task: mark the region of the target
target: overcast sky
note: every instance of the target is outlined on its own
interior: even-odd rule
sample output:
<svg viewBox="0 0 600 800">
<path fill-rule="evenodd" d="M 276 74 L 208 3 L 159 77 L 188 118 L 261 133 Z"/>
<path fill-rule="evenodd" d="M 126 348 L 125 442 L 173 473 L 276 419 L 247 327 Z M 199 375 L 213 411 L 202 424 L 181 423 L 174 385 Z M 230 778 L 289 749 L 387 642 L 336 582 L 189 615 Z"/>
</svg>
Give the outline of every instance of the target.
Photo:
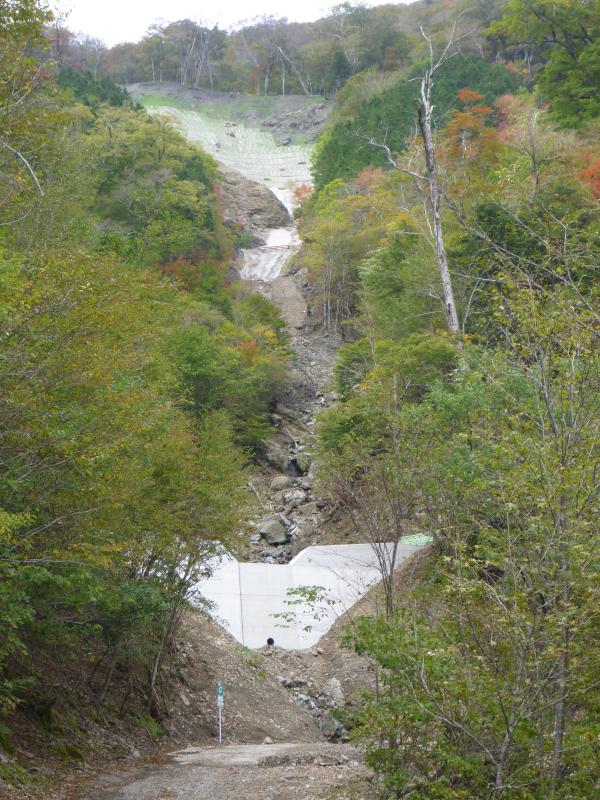
<svg viewBox="0 0 600 800">
<path fill-rule="evenodd" d="M 241 21 L 265 14 L 287 17 L 291 21 L 307 21 L 317 19 L 325 14 L 327 10 L 340 0 L 228 0 L 214 0 L 210 2 L 194 0 L 53 0 L 52 7 L 67 14 L 66 26 L 76 32 L 81 32 L 103 39 L 109 46 L 125 41 L 137 41 L 155 20 L 171 21 L 188 18 L 211 24 L 218 23 L 220 27 L 227 28 Z M 379 5 L 391 0 L 371 0 L 368 5 Z"/>
</svg>

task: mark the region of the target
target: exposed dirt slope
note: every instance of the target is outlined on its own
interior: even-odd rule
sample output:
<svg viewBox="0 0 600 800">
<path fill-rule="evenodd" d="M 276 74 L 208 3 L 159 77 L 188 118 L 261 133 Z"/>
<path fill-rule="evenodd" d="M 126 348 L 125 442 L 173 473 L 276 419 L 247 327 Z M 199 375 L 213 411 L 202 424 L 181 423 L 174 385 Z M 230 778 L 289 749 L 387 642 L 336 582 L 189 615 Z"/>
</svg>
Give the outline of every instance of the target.
<svg viewBox="0 0 600 800">
<path fill-rule="evenodd" d="M 164 725 L 171 742 L 175 744 L 201 743 L 215 741 L 215 692 L 217 681 L 225 684 L 226 697 L 224 713 L 224 740 L 229 743 L 243 743 L 260 742 L 267 736 L 275 742 L 314 742 L 320 738 L 319 732 L 307 711 L 276 681 L 267 665 L 268 659 L 265 655 L 243 648 L 221 627 L 206 617 L 194 615 L 185 620 L 176 643 L 177 659 L 171 671 L 171 695 L 174 701 L 171 717 Z"/>
</svg>

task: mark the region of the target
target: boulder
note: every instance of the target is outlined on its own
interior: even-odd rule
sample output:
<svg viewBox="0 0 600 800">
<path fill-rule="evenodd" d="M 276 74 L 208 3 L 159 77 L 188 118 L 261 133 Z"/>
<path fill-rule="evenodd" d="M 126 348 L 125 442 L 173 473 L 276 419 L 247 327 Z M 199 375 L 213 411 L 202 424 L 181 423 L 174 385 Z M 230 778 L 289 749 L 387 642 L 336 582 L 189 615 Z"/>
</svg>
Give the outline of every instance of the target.
<svg viewBox="0 0 600 800">
<path fill-rule="evenodd" d="M 288 533 L 282 523 L 275 519 L 269 519 L 262 523 L 259 529 L 260 534 L 269 544 L 274 546 L 286 544 L 289 539 Z"/>
<path fill-rule="evenodd" d="M 290 224 L 290 214 L 278 198 L 266 187 L 254 181 L 248 179 L 233 170 L 220 166 L 220 200 L 224 216 L 227 221 L 242 226 L 246 229 L 252 231 L 285 227 Z"/>
<path fill-rule="evenodd" d="M 299 688 L 307 686 L 308 682 L 305 678 L 296 676 L 291 676 L 293 677 L 288 678 L 285 685 L 290 688 Z"/>
<path fill-rule="evenodd" d="M 268 464 L 282 473 L 287 473 L 290 463 L 290 457 L 288 451 L 276 443 L 269 442 L 265 444 L 264 457 Z"/>
<path fill-rule="evenodd" d="M 273 493 L 271 497 L 272 505 L 282 511 L 284 507 L 284 491 L 279 491 Z"/>
<path fill-rule="evenodd" d="M 336 678 L 332 676 L 321 689 L 321 693 L 325 698 L 329 704 L 337 708 L 343 707 L 345 703 L 344 693 L 340 681 Z"/>
<path fill-rule="evenodd" d="M 317 503 L 314 501 L 303 504 L 298 510 L 304 515 L 314 515 L 318 513 Z"/>
<path fill-rule="evenodd" d="M 289 505 L 290 503 L 296 506 L 300 504 L 306 500 L 306 495 L 304 491 L 300 489 L 295 490 L 284 494 L 284 502 Z"/>
<path fill-rule="evenodd" d="M 289 476 L 285 475 L 278 475 L 273 478 L 271 482 L 270 487 L 272 491 L 281 491 L 286 489 L 292 486 L 292 480 Z"/>
<path fill-rule="evenodd" d="M 311 466 L 312 461 L 309 454 L 307 452 L 299 451 L 296 454 L 296 462 L 299 469 L 303 475 L 309 473 Z"/>
<path fill-rule="evenodd" d="M 304 538 L 308 538 L 312 536 L 315 532 L 315 525 L 311 521 L 307 519 L 302 519 L 300 518 L 295 520 L 295 529 L 296 535 L 300 536 Z"/>
<path fill-rule="evenodd" d="M 280 554 L 278 549 L 275 547 L 264 548 L 260 553 L 260 558 L 265 559 L 271 558 L 276 559 L 278 558 Z"/>
<path fill-rule="evenodd" d="M 276 475 L 271 482 L 271 492 L 280 492 L 285 489 L 289 489 L 293 484 L 293 482 L 289 475 Z"/>
<path fill-rule="evenodd" d="M 325 737 L 331 740 L 340 740 L 344 735 L 345 731 L 343 725 L 338 721 L 327 715 L 322 718 L 320 725 L 321 731 Z"/>
<path fill-rule="evenodd" d="M 186 707 L 190 707 L 190 700 L 186 693 L 182 690 L 181 690 L 179 694 L 182 701 Z"/>
</svg>

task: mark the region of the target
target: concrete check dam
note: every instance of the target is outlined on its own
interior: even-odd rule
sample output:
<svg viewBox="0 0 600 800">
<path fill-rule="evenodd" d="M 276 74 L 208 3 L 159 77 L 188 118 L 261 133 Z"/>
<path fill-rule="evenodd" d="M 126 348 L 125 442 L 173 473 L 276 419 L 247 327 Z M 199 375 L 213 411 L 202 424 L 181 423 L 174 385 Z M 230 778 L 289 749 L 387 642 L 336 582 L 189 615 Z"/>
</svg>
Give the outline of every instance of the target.
<svg viewBox="0 0 600 800">
<path fill-rule="evenodd" d="M 269 639 L 273 639 L 276 645 L 288 649 L 305 649 L 315 645 L 341 615 L 350 609 L 367 591 L 381 580 L 382 571 L 397 567 L 427 542 L 424 536 L 412 536 L 403 541 L 393 554 L 393 545 L 350 544 L 306 547 L 286 565 L 240 562 L 226 552 L 214 566 L 213 575 L 198 586 L 204 597 L 213 603 L 212 615 L 244 646 L 254 648 L 264 647 Z"/>
</svg>

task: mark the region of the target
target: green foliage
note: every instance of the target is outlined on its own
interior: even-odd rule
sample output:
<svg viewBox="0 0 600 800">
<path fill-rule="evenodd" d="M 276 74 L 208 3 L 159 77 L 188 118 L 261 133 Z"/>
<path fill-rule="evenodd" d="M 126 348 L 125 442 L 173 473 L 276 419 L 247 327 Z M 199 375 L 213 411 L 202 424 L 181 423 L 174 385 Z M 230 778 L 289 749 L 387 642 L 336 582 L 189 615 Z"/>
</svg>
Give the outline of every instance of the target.
<svg viewBox="0 0 600 800">
<path fill-rule="evenodd" d="M 164 730 L 160 724 L 151 715 L 147 714 L 135 718 L 134 722 L 148 732 L 152 738 L 159 738 L 164 735 Z"/>
<path fill-rule="evenodd" d="M 390 382 L 396 387 L 396 391 L 406 402 L 421 398 L 427 387 L 443 377 L 451 374 L 457 367 L 456 350 L 446 338 L 423 333 L 414 333 L 397 342 L 391 340 L 377 339 L 373 343 L 363 338 L 343 347 L 335 367 L 336 386 L 342 399 L 347 400 L 356 392 L 370 391 L 372 383 Z"/>
<path fill-rule="evenodd" d="M 25 649 L 19 635 L 19 631 L 24 624 L 31 621 L 33 612 L 27 603 L 28 597 L 16 579 L 18 575 L 18 561 L 13 552 L 18 530 L 29 522 L 25 514 L 10 514 L 0 509 L 0 615 L 3 621 L 3 627 L 0 636 L 0 715 L 5 714 L 13 709 L 18 702 L 19 692 L 25 687 L 25 682 L 17 678 L 8 678 L 4 672 L 9 658 Z M 0 735 L 5 727 L 0 726 Z"/>
<path fill-rule="evenodd" d="M 552 118 L 565 127 L 579 127 L 583 122 L 600 116 L 600 100 L 597 89 L 600 82 L 600 6 L 596 0 L 577 2 L 571 0 L 555 3 L 544 0 L 510 0 L 504 10 L 502 18 L 490 27 L 489 32 L 492 36 L 498 36 L 508 44 L 523 47 L 535 47 L 538 64 L 534 76 L 542 98 L 550 102 Z"/>
<path fill-rule="evenodd" d="M 68 67 L 60 70 L 57 79 L 58 86 L 71 92 L 73 97 L 94 110 L 103 103 L 112 106 L 121 106 L 131 104 L 131 99 L 127 91 L 120 87 L 107 77 L 94 78 L 93 74 L 88 70 Z"/>
<path fill-rule="evenodd" d="M 415 79 L 423 73 L 423 67 L 419 65 L 412 69 L 407 79 L 403 79 L 394 86 L 365 101 L 351 118 L 336 123 L 321 137 L 313 158 L 313 173 L 316 191 L 320 191 L 334 179 L 353 177 L 367 166 L 384 166 L 386 157 L 381 149 L 371 144 L 370 140 L 388 145 L 394 153 L 402 151 L 415 126 L 418 83 Z M 433 92 L 436 122 L 441 127 L 456 106 L 456 92 L 466 87 L 482 94 L 488 104 L 502 94 L 513 92 L 519 84 L 518 78 L 501 64 L 492 64 L 474 55 L 460 54 L 446 63 L 437 74 Z"/>
<path fill-rule="evenodd" d="M 120 83 L 144 81 L 174 81 L 189 86 L 267 95 L 309 92 L 316 94 L 335 93 L 349 76 L 366 69 L 393 70 L 403 63 L 410 53 L 411 42 L 395 10 L 388 7 L 370 9 L 365 6 L 341 3 L 318 26 L 314 23 L 291 23 L 273 16 L 255 20 L 234 31 L 226 32 L 215 27 L 211 29 L 187 19 L 165 24 L 153 24 L 139 43 L 118 45 L 107 54 L 102 68 Z"/>
<path fill-rule="evenodd" d="M 190 324 L 173 333 L 168 339 L 167 346 L 171 359 L 180 371 L 189 407 L 201 418 L 209 410 L 220 408 L 229 410 L 238 441 L 244 446 L 257 447 L 268 433 L 267 413 L 275 395 L 286 374 L 287 351 L 281 347 L 276 332 L 259 321 L 245 328 L 236 326 L 224 318 L 211 314 L 204 322 L 200 316 L 197 324 Z"/>
<path fill-rule="evenodd" d="M 360 268 L 367 257 L 387 235 L 392 224 L 384 212 L 390 208 L 394 184 L 377 170 L 357 178 L 355 182 L 346 184 L 339 180 L 331 182 L 308 207 L 303 216 L 300 229 L 305 245 L 301 256 L 313 288 L 315 313 L 328 329 L 338 329 L 355 312 L 357 295 L 360 288 Z"/>
<path fill-rule="evenodd" d="M 131 252 L 139 263 L 166 263 L 177 259 L 192 260 L 198 263 L 223 259 L 229 252 L 229 245 L 216 209 L 216 201 L 212 190 L 216 175 L 214 165 L 210 158 L 188 143 L 164 119 L 154 119 L 144 112 L 127 108 L 107 109 L 102 112 L 82 143 L 89 151 L 97 188 L 93 210 L 104 220 L 101 241 L 106 249 L 124 237 L 127 241 L 127 253 Z"/>
<path fill-rule="evenodd" d="M 505 332 L 513 344 L 509 352 L 483 356 L 474 351 L 465 354 L 465 367 L 448 382 L 436 384 L 421 404 L 400 405 L 388 411 L 387 432 L 375 444 L 390 454 L 390 471 L 385 480 L 386 496 L 394 493 L 396 507 L 410 497 L 406 477 L 417 474 L 416 508 L 425 508 L 437 522 L 440 553 L 411 608 L 353 623 L 350 644 L 379 665 L 380 692 L 368 695 L 352 721 L 354 736 L 368 745 L 370 763 L 378 770 L 381 797 L 395 797 L 417 787 L 423 797 L 480 797 L 501 785 L 507 798 L 571 797 L 575 785 L 583 797 L 592 794 L 598 777 L 594 737 L 599 719 L 594 675 L 598 668 L 594 643 L 599 632 L 593 620 L 598 599 L 595 574 L 597 480 L 593 474 L 595 428 L 599 405 L 594 385 L 598 374 L 598 359 L 588 348 L 593 336 L 589 311 L 573 290 L 561 288 L 534 299 L 524 287 L 511 300 L 511 320 Z M 337 484 L 351 489 L 365 504 L 375 491 L 373 465 L 384 456 L 372 454 L 365 474 L 365 440 L 359 428 L 359 439 L 347 439 L 337 463 Z M 550 754 L 555 746 L 558 708 L 565 699 L 559 675 L 564 654 L 577 671 L 563 676 L 568 682 L 569 723 L 560 746 L 561 777 L 553 778 L 549 758 L 535 757 L 538 752 Z M 583 410 L 580 419 L 571 414 L 576 406 Z M 345 472 L 352 478 L 348 485 L 339 476 Z M 413 511 L 405 506 L 407 524 Z M 385 508 L 379 496 L 376 508 Z"/>
<path fill-rule="evenodd" d="M 41 53 L 46 15 L 35 3 L 11 3 L 0 9 L 20 80 L 0 80 L 0 103 L 11 142 L 29 155 L 31 171 L 19 157 L 1 158 L 0 167 L 8 189 L 2 199 L 3 224 L 0 257 L 0 611 L 0 715 L 11 713 L 22 700 L 49 709 L 39 665 L 54 661 L 85 674 L 96 690 L 98 707 L 108 702 L 114 675 L 124 675 L 157 714 L 161 711 L 155 686 L 184 608 L 201 601 L 195 589 L 219 543 L 227 544 L 246 509 L 246 447 L 257 445 L 268 432 L 266 413 L 285 374 L 290 347 L 281 316 L 267 300 L 239 297 L 226 280 L 232 245 L 223 225 L 214 191 L 216 176 L 213 160 L 183 139 L 164 119 L 151 119 L 105 79 L 95 81 L 86 71 L 63 71 L 56 82 L 31 53 Z M 12 74 L 0 48 L 0 75 Z"/>
<path fill-rule="evenodd" d="M 386 616 L 353 620 L 347 643 L 376 666 L 378 688 L 349 713 L 348 726 L 356 740 L 366 746 L 378 797 L 460 798 L 501 796 L 511 800 L 539 800 L 594 796 L 598 780 L 597 606 L 598 424 L 597 274 L 598 234 L 596 201 L 577 180 L 577 165 L 594 153 L 593 134 L 558 134 L 524 96 L 504 99 L 495 105 L 501 130 L 481 127 L 472 106 L 452 115 L 445 130 L 437 131 L 435 147 L 447 205 L 441 208 L 451 273 L 465 335 L 460 349 L 445 335 L 439 288 L 429 251 L 432 229 L 425 183 L 365 170 L 352 181 L 334 180 L 309 204 L 305 216 L 309 247 L 330 255 L 324 246 L 335 239 L 325 220 L 312 221 L 315 206 L 339 214 L 345 236 L 340 261 L 348 266 L 353 245 L 374 231 L 372 217 L 356 214 L 364 196 L 377 213 L 376 232 L 356 264 L 353 306 L 344 327 L 350 342 L 342 346 L 334 372 L 340 403 L 321 414 L 317 430 L 318 479 L 321 490 L 336 498 L 356 536 L 367 542 L 397 542 L 425 525 L 434 542 L 422 586 L 408 597 L 383 570 Z M 422 155 L 415 146 L 407 154 L 414 172 L 424 170 Z"/>
</svg>

